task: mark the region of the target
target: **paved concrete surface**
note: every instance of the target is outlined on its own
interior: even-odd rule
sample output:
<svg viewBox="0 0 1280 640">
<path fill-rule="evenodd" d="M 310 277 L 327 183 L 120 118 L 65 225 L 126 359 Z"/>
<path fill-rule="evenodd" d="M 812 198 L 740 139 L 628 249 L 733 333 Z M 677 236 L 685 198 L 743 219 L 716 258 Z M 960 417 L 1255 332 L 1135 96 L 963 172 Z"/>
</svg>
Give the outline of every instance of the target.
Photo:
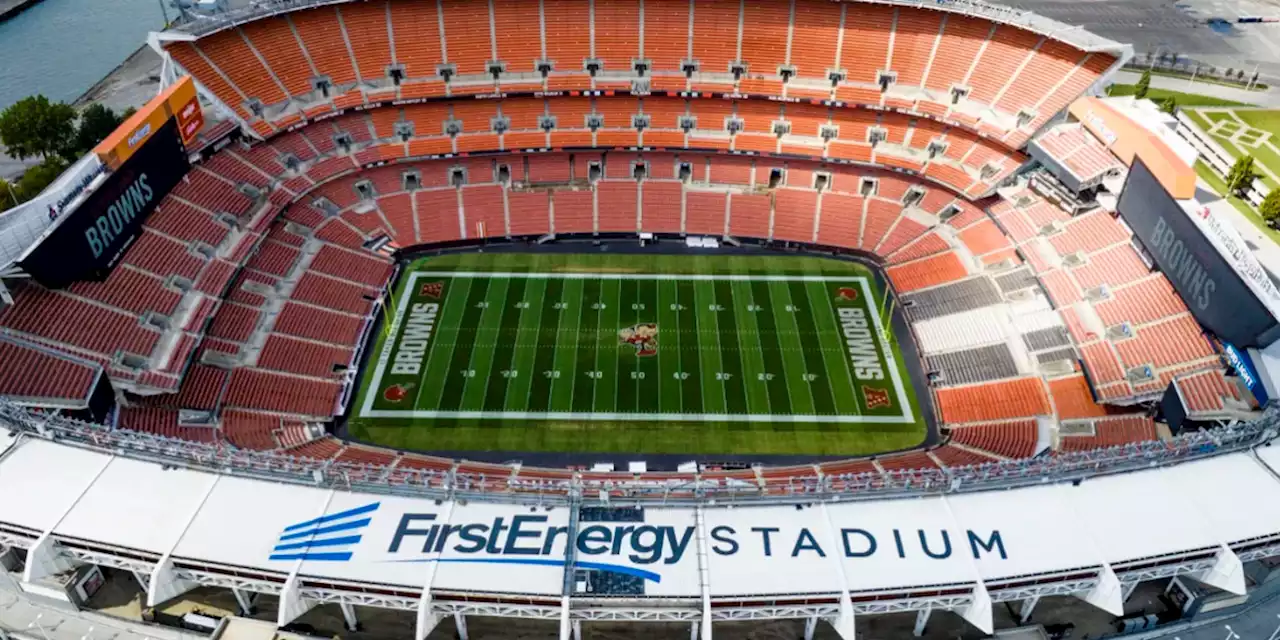
<svg viewBox="0 0 1280 640">
<path fill-rule="evenodd" d="M 1259 73 L 1267 80 L 1280 80 L 1280 24 L 1235 24 L 1236 18 L 1249 16 L 1280 17 L 1280 0 L 992 0 L 998 3 L 1032 11 L 1088 30 L 1119 42 L 1132 44 L 1136 53 L 1141 57 L 1146 51 L 1172 53 L 1222 69 L 1243 67 L 1249 73 L 1257 64 Z M 1210 24 L 1214 18 L 1227 22 Z"/>
<path fill-rule="evenodd" d="M 158 93 L 160 86 L 159 76 L 162 63 L 160 56 L 144 44 L 72 103 L 74 107 L 81 109 L 92 103 L 101 103 L 119 112 L 131 107 L 138 108 L 154 97 Z"/>
<path fill-rule="evenodd" d="M 1156 75 L 1151 76 L 1150 87 L 1186 93 L 1206 95 L 1247 104 L 1280 108 L 1280 90 L 1274 85 L 1263 91 L 1249 91 L 1216 84 L 1199 82 L 1193 83 L 1188 80 Z M 1119 72 L 1116 77 L 1117 84 L 1134 84 L 1140 80 L 1142 73 L 1125 69 Z"/>
</svg>

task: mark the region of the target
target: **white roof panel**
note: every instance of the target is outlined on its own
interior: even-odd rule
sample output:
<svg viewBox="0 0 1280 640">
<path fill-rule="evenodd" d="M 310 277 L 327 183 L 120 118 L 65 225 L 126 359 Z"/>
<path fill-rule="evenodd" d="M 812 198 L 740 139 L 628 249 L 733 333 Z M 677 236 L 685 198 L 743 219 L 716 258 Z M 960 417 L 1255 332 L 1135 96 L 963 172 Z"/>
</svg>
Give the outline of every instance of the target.
<svg viewBox="0 0 1280 640">
<path fill-rule="evenodd" d="M 440 554 L 432 588 L 436 590 L 454 590 L 559 595 L 563 592 L 565 554 L 569 513 L 566 508 L 556 508 L 549 512 L 532 510 L 524 506 L 472 502 L 465 505 L 454 504 L 450 518 L 451 527 L 461 527 L 451 537 Z M 549 536 L 557 528 L 562 528 L 559 536 Z"/>
<path fill-rule="evenodd" d="M 1231 543 L 1280 532 L 1280 486 L 1265 467 L 1247 454 L 1237 454 L 1193 462 L 1169 469 L 1159 482 L 1180 495 L 1196 509 L 1197 517 L 1193 518 L 1203 523 L 1226 543 Z M 1205 482 L 1204 478 L 1214 478 L 1213 483 Z M 1258 451 L 1273 451 L 1274 447 Z"/>
<path fill-rule="evenodd" d="M 923 498 L 847 504 L 829 507 L 833 524 L 842 540 L 840 554 L 851 591 L 975 582 L 979 576 L 969 548 L 967 532 L 958 528 L 943 498 Z M 997 520 L 974 532 L 984 540 L 990 539 L 990 529 L 999 529 Z"/>
<path fill-rule="evenodd" d="M 1074 507 L 1076 517 L 1069 521 L 1080 527 L 1082 538 L 1088 539 L 1089 533 L 1107 561 L 1112 563 L 1217 545 L 1219 539 L 1189 506 L 1181 489 L 1185 481 L 1202 482 L 1221 487 L 1215 478 L 1193 477 L 1175 480 L 1179 467 L 1159 472 L 1140 472 L 1090 479 L 1064 493 Z"/>
<path fill-rule="evenodd" d="M 331 491 L 241 478 L 223 476 L 210 493 L 173 551 L 174 556 L 240 566 L 269 568 L 288 574 L 293 565 L 283 566 L 268 560 L 283 528 L 290 524 L 308 521 L 324 514 Z M 187 509 L 195 509 L 198 505 L 173 505 L 175 517 L 185 517 Z"/>
<path fill-rule="evenodd" d="M 162 554 L 169 550 L 182 533 L 187 518 L 218 478 L 214 475 L 183 470 L 169 469 L 150 463 L 117 457 L 111 460 L 107 467 L 55 529 L 57 534 Z M 189 505 L 184 508 L 174 505 Z"/>
<path fill-rule="evenodd" d="M 111 456 L 31 438 L 4 456 L 0 470 L 0 521 L 42 531 L 52 528 L 89 486 L 98 473 L 110 460 Z"/>
<path fill-rule="evenodd" d="M 1102 565 L 1102 555 L 1077 526 L 1069 526 L 1076 518 L 1065 494 L 1071 490 L 1070 486 L 1054 485 L 1019 490 L 1016 508 L 1012 506 L 1010 492 L 998 491 L 956 495 L 945 498 L 957 523 L 964 533 L 957 551 L 972 557 L 982 579 L 993 580 L 1024 575 L 1098 566 Z M 998 547 L 992 544 L 992 532 L 998 533 Z M 990 552 L 983 546 L 992 546 Z"/>
<path fill-rule="evenodd" d="M 832 538 L 822 510 L 816 507 L 798 511 L 792 506 L 772 507 L 740 507 L 732 509 L 705 509 L 704 515 L 708 541 L 708 558 L 712 596 L 734 596 L 773 593 L 839 593 L 841 580 L 838 566 L 829 560 L 839 551 L 832 549 Z M 696 563 L 696 554 L 691 558 L 687 552 L 684 561 Z"/>
</svg>

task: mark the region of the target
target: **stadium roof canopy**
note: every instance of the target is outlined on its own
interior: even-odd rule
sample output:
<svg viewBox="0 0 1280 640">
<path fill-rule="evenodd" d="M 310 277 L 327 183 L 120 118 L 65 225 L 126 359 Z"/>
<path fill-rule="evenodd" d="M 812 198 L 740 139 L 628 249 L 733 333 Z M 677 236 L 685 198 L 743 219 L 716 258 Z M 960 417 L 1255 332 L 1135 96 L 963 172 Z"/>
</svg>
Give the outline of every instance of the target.
<svg viewBox="0 0 1280 640">
<path fill-rule="evenodd" d="M 1245 593 L 1239 550 L 1280 541 L 1280 449 L 1224 455 L 1166 468 L 1016 490 L 839 504 L 684 508 L 604 509 L 604 516 L 571 518 L 570 509 L 482 502 L 442 501 L 305 487 L 180 469 L 29 438 L 0 456 L 0 486 L 40 487 L 39 491 L 0 491 L 0 540 L 31 549 L 24 581 L 36 581 L 86 553 L 130 559 L 150 573 L 149 606 L 197 586 L 173 573 L 175 564 L 184 570 L 251 575 L 282 587 L 281 625 L 310 608 L 297 585 L 321 582 L 339 589 L 421 593 L 424 601 L 447 594 L 540 599 L 557 604 L 574 582 L 566 579 L 566 564 L 644 585 L 639 595 L 700 602 L 708 613 L 716 600 L 799 598 L 838 601 L 852 630 L 853 602 L 911 597 L 911 593 L 954 594 L 957 612 L 979 628 L 990 632 L 992 592 L 1000 599 L 1019 585 L 1076 581 L 1076 595 L 1119 616 L 1123 607 L 1118 576 L 1171 559 L 1200 559 L 1204 568 L 1192 577 L 1230 592 Z M 1249 496 L 1247 510 L 1233 496 Z M 0 449 L 12 438 L 0 432 Z"/>
</svg>

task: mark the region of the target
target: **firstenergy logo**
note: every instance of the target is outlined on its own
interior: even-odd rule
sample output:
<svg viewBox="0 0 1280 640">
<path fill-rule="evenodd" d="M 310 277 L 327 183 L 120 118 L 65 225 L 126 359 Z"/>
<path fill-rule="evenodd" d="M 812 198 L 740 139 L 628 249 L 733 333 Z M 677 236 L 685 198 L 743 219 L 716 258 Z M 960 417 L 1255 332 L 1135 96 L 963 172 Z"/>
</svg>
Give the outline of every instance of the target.
<svg viewBox="0 0 1280 640">
<path fill-rule="evenodd" d="M 373 513 L 380 507 L 380 503 L 372 503 L 367 505 L 317 518 L 285 527 L 268 560 L 294 560 L 349 561 L 352 556 L 352 548 L 361 541 L 362 535 L 357 532 L 369 526 L 371 518 L 366 516 Z"/>
</svg>

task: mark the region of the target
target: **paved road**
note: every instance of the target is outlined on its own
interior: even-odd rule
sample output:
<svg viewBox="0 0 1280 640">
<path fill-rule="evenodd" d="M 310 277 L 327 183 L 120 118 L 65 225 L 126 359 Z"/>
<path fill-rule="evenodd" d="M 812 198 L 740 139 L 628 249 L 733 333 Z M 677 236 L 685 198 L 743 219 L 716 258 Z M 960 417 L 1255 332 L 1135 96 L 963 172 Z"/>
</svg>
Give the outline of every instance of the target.
<svg viewBox="0 0 1280 640">
<path fill-rule="evenodd" d="M 1223 99 L 1262 106 L 1280 107 L 1280 92 L 1274 85 L 1266 91 L 1248 91 L 1211 83 L 1192 83 L 1185 79 L 1180 79 L 1164 76 L 1152 75 L 1150 87 L 1188 93 L 1207 95 Z M 1134 84 L 1141 78 L 1141 73 L 1125 69 L 1117 73 L 1116 80 L 1118 84 Z"/>
</svg>

